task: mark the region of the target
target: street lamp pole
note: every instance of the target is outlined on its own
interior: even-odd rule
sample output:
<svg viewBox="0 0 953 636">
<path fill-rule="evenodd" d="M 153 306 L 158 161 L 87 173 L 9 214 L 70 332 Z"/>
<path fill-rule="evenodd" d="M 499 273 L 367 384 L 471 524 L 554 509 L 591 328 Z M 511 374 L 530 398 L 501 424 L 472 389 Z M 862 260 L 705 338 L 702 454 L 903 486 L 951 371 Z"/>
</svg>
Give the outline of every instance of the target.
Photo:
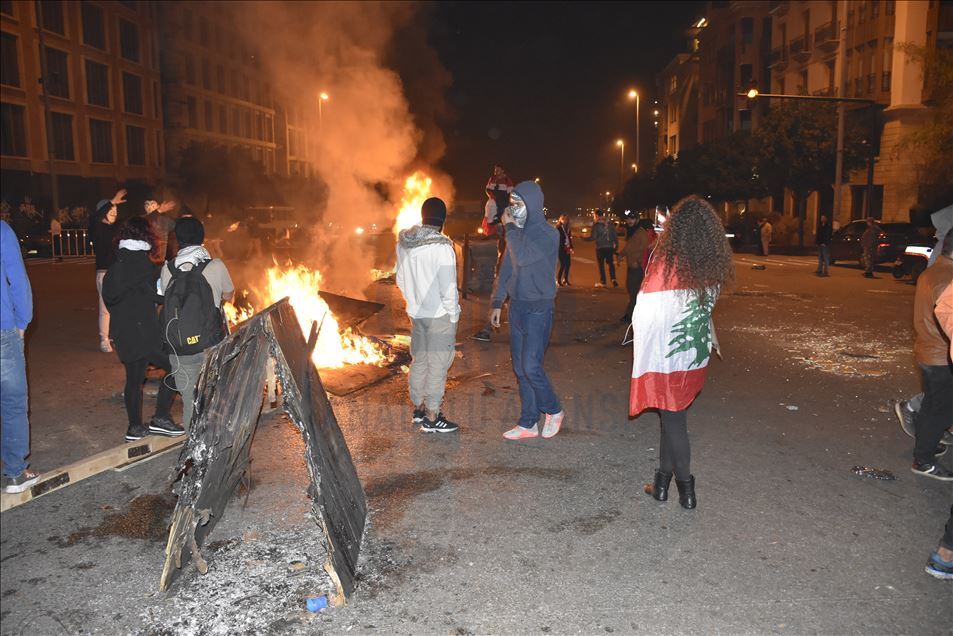
<svg viewBox="0 0 953 636">
<path fill-rule="evenodd" d="M 329 100 L 329 95 L 325 92 L 322 91 L 319 95 L 318 103 L 319 109 L 319 131 L 323 131 L 323 102 Z"/>
<path fill-rule="evenodd" d="M 636 165 L 640 165 L 640 94 L 634 89 L 630 89 L 628 95 L 629 99 L 634 99 L 636 103 L 636 137 L 635 141 L 636 147 Z"/>
<path fill-rule="evenodd" d="M 620 139 L 615 143 L 620 149 L 620 178 L 619 187 L 621 192 L 624 182 L 624 145 L 625 147 L 624 140 Z"/>
</svg>

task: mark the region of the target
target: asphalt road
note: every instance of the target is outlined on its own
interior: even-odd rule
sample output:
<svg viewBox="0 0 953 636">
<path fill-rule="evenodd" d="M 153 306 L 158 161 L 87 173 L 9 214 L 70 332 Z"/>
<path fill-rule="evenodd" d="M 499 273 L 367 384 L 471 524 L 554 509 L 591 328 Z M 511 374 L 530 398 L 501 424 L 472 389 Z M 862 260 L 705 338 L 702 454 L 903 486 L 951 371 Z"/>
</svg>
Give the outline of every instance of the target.
<svg viewBox="0 0 953 636">
<path fill-rule="evenodd" d="M 716 306 L 715 321 L 725 357 L 712 363 L 707 386 L 688 414 L 700 507 L 693 511 L 653 501 L 640 492 L 657 464 L 658 416 L 625 417 L 632 349 L 622 345 L 623 289 L 595 290 L 591 246 L 583 243 L 574 266 L 572 288 L 561 290 L 547 366 L 569 416 L 556 439 L 511 443 L 500 437 L 519 412 L 504 330 L 486 345 L 465 338 L 485 321 L 486 299 L 465 300 L 459 350 L 445 410 L 463 429 L 456 435 L 422 436 L 410 427 L 405 380 L 401 375 L 347 399 L 331 400 L 369 498 L 372 516 L 362 555 L 362 583 L 349 605 L 313 615 L 303 612 L 304 598 L 324 585 L 315 525 L 308 518 L 302 445 L 291 425 L 276 415 L 264 418 L 253 448 L 252 486 L 245 507 L 236 499 L 210 537 L 208 575 L 189 572 L 169 595 L 156 592 L 164 555 L 165 522 L 174 503 L 165 480 L 176 456 L 172 452 L 121 472 L 108 472 L 4 513 L 0 527 L 0 632 L 12 634 L 83 633 L 634 633 L 949 634 L 953 619 L 950 586 L 922 572 L 949 512 L 953 487 L 910 474 L 912 443 L 895 422 L 889 402 L 917 391 L 910 347 L 913 286 L 883 273 L 867 281 L 856 266 L 834 266 L 830 279 L 815 278 L 811 258 L 738 256 L 738 284 Z M 121 369 L 114 357 L 97 352 L 95 293 L 91 264 L 30 265 L 39 310 L 28 339 L 35 468 L 46 470 L 122 442 Z M 372 294 L 392 307 L 371 325 L 382 332 L 402 329 L 394 288 L 378 287 Z M 897 481 L 877 481 L 852 475 L 855 464 L 892 470 Z"/>
</svg>

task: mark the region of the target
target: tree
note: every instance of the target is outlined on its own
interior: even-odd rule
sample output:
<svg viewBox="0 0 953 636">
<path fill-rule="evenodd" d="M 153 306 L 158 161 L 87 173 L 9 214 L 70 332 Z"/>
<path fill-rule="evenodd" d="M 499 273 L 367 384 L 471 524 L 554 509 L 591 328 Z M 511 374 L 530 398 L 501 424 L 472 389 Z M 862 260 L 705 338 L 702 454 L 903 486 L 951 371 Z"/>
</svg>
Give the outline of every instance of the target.
<svg viewBox="0 0 953 636">
<path fill-rule="evenodd" d="M 756 150 L 755 166 L 758 181 L 770 191 L 776 191 L 786 187 L 792 191 L 799 220 L 799 246 L 804 246 L 804 224 L 807 198 L 811 193 L 833 184 L 836 160 L 836 107 L 834 103 L 796 100 L 786 100 L 775 104 L 761 122 L 753 137 Z M 845 130 L 844 174 L 863 165 L 866 152 L 863 142 L 867 136 L 860 122 L 851 117 Z"/>
</svg>

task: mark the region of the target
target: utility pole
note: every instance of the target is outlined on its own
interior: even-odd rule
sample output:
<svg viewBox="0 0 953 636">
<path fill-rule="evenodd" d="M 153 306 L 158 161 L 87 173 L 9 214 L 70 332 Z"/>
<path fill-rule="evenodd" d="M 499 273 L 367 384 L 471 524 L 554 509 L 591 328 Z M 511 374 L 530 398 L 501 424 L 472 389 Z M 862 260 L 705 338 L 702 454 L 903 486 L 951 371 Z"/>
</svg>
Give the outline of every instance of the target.
<svg viewBox="0 0 953 636">
<path fill-rule="evenodd" d="M 837 128 L 834 194 L 834 205 L 832 222 L 841 222 L 843 167 L 845 127 L 845 117 L 846 103 L 839 101 L 837 111 Z M 837 97 L 841 98 L 845 97 L 847 68 L 846 48 L 847 28 L 846 12 L 847 2 L 838 2 L 838 26 L 839 32 L 837 65 L 839 65 L 838 82 L 838 92 Z"/>
<path fill-rule="evenodd" d="M 41 77 L 39 81 L 42 87 L 42 96 L 44 108 L 49 171 L 51 180 L 52 215 L 57 215 L 59 208 L 58 181 L 55 169 L 53 132 L 52 123 L 52 115 L 49 103 L 49 74 L 46 53 L 41 4 L 39 0 L 35 0 L 34 4 L 35 8 L 39 47 L 40 51 Z"/>
</svg>

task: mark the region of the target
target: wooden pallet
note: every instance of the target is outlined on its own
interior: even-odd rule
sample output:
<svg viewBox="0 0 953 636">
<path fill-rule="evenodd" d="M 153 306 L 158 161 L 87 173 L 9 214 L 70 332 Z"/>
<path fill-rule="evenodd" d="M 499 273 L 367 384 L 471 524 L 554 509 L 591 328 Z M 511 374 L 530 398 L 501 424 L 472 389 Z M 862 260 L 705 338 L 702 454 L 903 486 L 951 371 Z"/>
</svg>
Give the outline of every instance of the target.
<svg viewBox="0 0 953 636">
<path fill-rule="evenodd" d="M 108 470 L 116 470 L 145 460 L 182 445 L 186 436 L 175 437 L 149 436 L 138 441 L 128 443 L 99 453 L 59 469 L 42 474 L 39 481 L 30 488 L 21 493 L 0 495 L 0 511 L 5 511 Z"/>
</svg>

